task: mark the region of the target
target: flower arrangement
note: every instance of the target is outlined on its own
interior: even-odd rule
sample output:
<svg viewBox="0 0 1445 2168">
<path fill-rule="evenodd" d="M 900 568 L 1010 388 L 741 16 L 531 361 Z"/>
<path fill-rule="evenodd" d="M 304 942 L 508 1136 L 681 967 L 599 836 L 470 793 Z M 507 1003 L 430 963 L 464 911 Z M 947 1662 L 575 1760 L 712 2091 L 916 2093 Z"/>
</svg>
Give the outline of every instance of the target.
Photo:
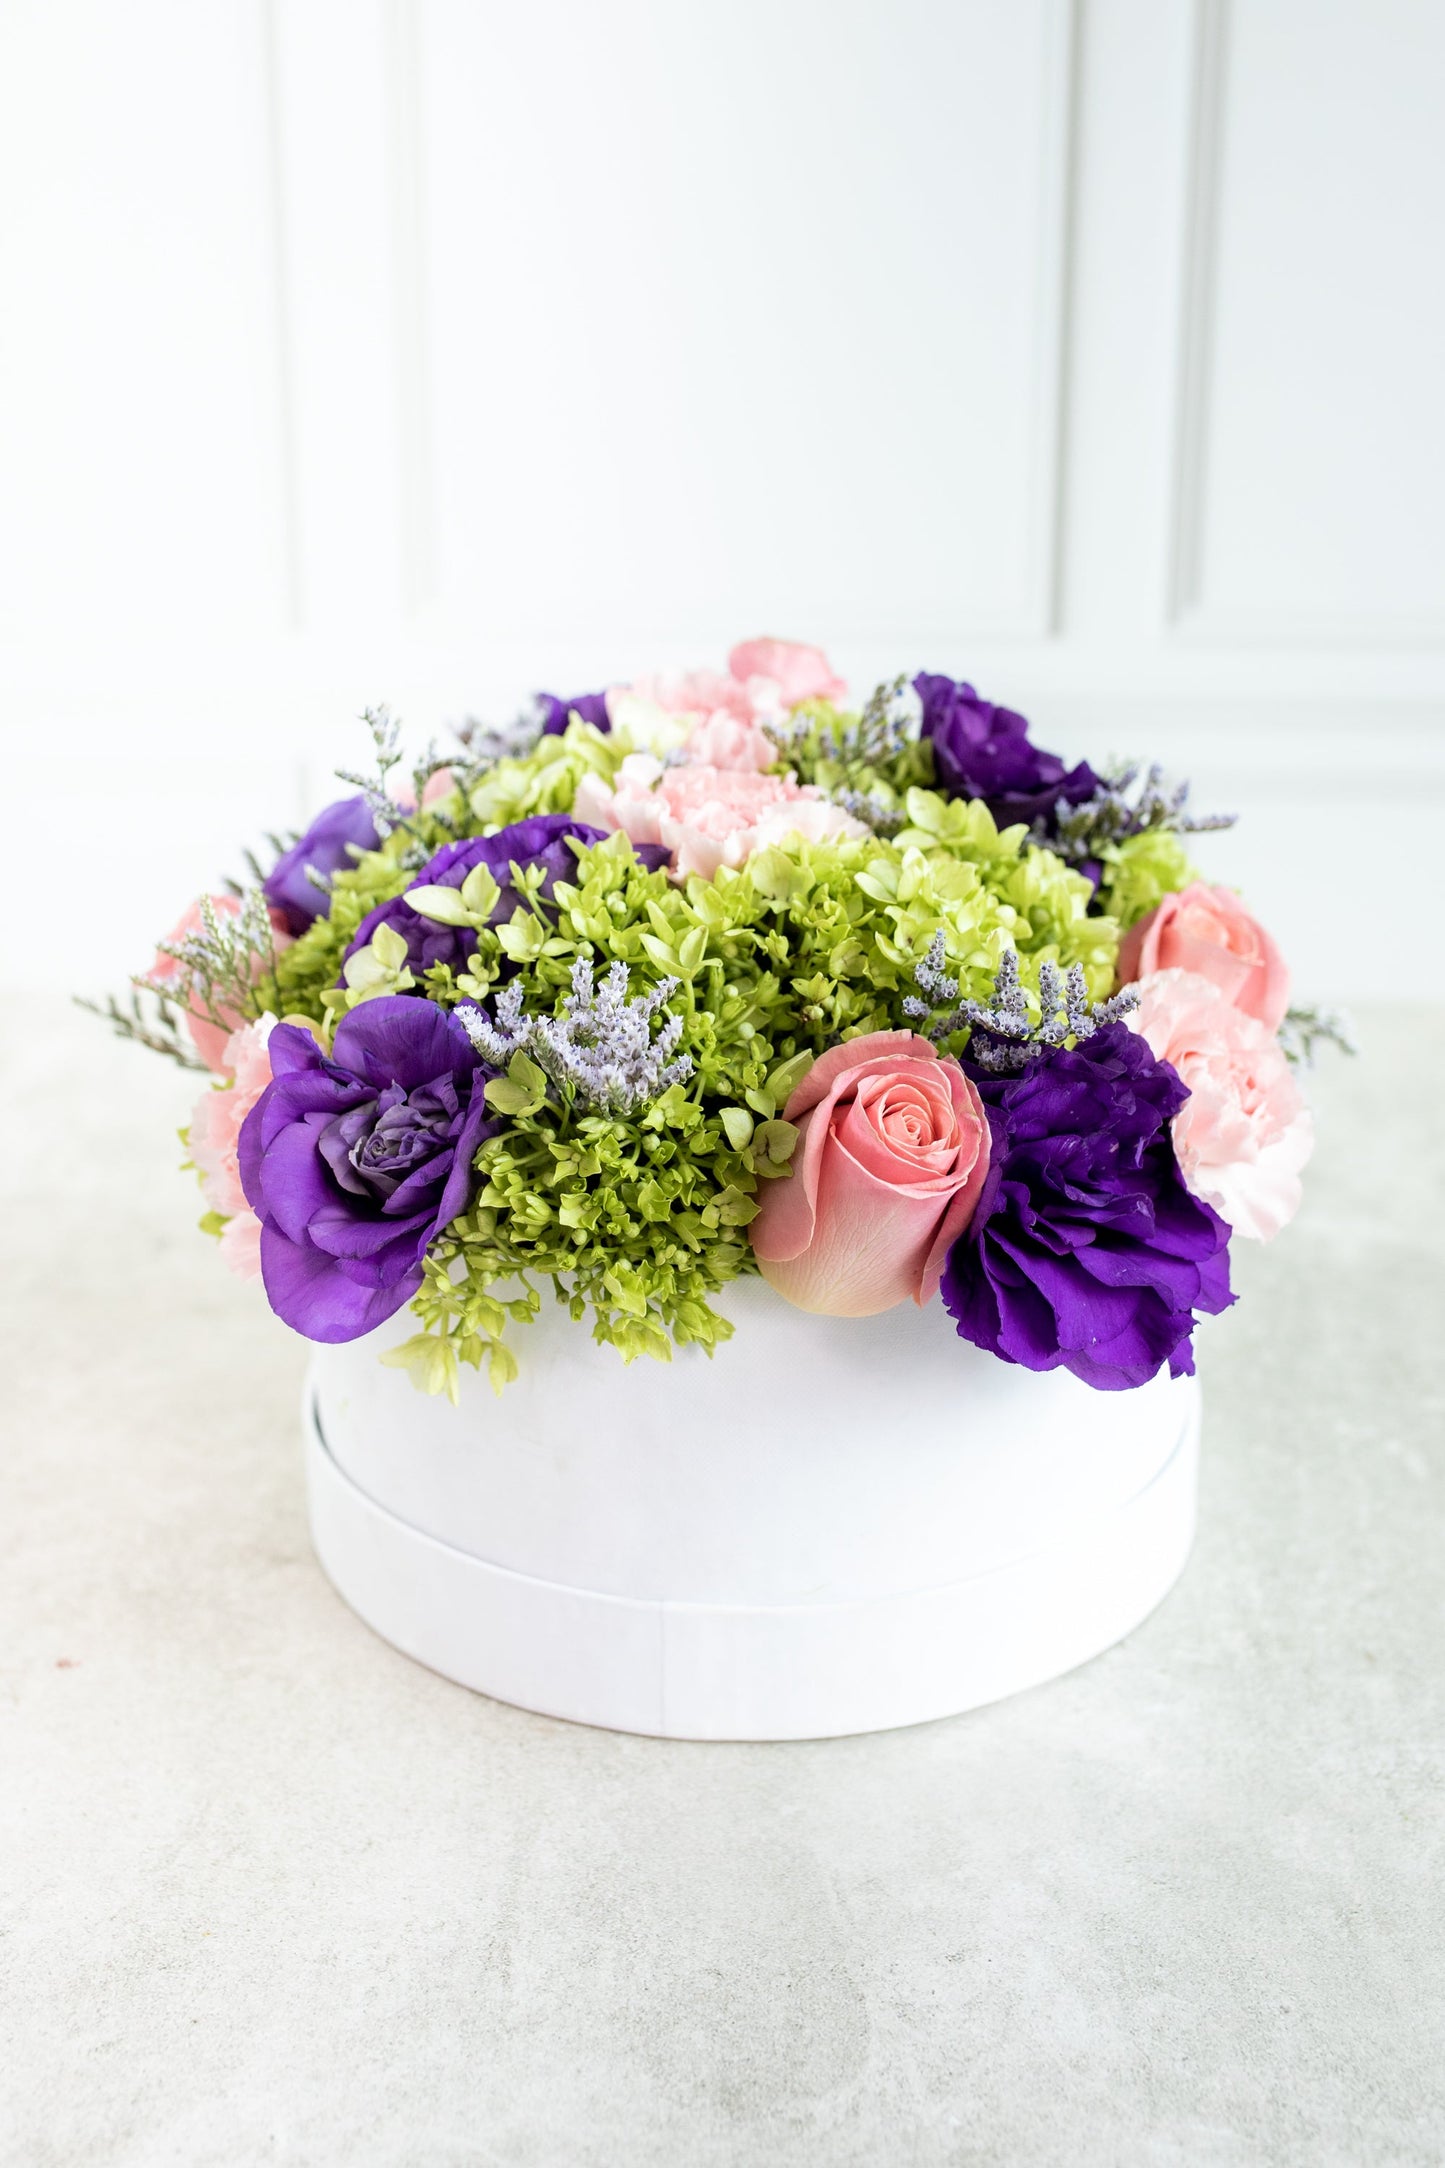
<svg viewBox="0 0 1445 2168">
<path fill-rule="evenodd" d="M 1289 1007 L 1289 973 L 1276 943 L 1233 893 L 1198 876 L 1185 839 L 1212 826 L 1154 771 L 1105 775 L 1037 748 L 1022 716 L 934 673 L 881 686 L 859 710 L 818 649 L 761 639 L 734 648 L 725 671 L 650 678 L 569 699 L 547 694 L 509 731 L 464 727 L 450 755 L 431 749 L 402 784 L 398 726 L 371 712 L 376 768 L 241 884 L 191 907 L 111 1020 L 126 1034 L 210 1075 L 187 1132 L 208 1209 L 201 1224 L 290 1327 L 318 1342 L 356 1339 L 410 1304 L 418 1330 L 384 1357 L 455 1400 L 461 1365 L 485 1367 L 498 1390 L 517 1372 L 516 1334 L 549 1293 L 627 1359 L 725 1342 L 733 1328 L 713 1300 L 738 1275 L 758 1274 L 799 1311 L 853 1317 L 938 1300 L 965 1339 L 1030 1370 L 1061 1368 L 1108 1391 L 1191 1370 L 1194 1320 L 1228 1306 L 1230 1237 L 1269 1239 L 1295 1212 L 1313 1135 L 1294 1066 L 1337 1021 Z"/>
</svg>

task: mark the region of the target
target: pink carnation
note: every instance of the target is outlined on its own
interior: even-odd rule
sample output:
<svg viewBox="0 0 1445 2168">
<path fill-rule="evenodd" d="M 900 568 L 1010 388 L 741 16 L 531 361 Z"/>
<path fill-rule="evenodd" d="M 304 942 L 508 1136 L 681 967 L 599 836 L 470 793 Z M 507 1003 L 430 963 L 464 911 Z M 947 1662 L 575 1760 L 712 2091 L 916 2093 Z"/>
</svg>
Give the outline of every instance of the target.
<svg viewBox="0 0 1445 2168">
<path fill-rule="evenodd" d="M 220 1010 L 220 1023 L 213 1021 L 197 1003 L 187 1009 L 187 1028 L 197 1050 L 208 1067 L 219 1074 L 226 1070 L 224 1048 L 245 1019 L 231 1009 Z M 165 939 L 171 945 L 178 945 L 188 937 L 201 932 L 203 925 L 200 902 L 193 903 Z M 185 968 L 173 957 L 158 951 L 149 975 L 154 980 L 165 984 L 179 979 Z M 273 908 L 270 913 L 274 947 L 277 953 L 291 944 L 292 937 L 280 912 Z M 236 916 L 240 909 L 239 900 L 228 894 L 214 894 L 208 899 L 220 917 Z"/>
<path fill-rule="evenodd" d="M 695 723 L 685 743 L 684 752 L 691 763 L 744 773 L 762 773 L 778 762 L 778 749 L 759 724 L 720 709 Z"/>
<path fill-rule="evenodd" d="M 238 1170 L 238 1143 L 241 1126 L 272 1078 L 268 1041 L 276 1018 L 267 1015 L 232 1032 L 224 1044 L 224 1061 L 233 1079 L 228 1085 L 203 1092 L 190 1119 L 189 1138 L 191 1156 L 202 1176 L 202 1192 L 211 1208 L 229 1219 L 221 1240 L 222 1257 L 239 1276 L 252 1279 L 260 1274 L 259 1224 L 246 1199 Z"/>
<path fill-rule="evenodd" d="M 1296 1214 L 1301 1198 L 1300 1173 L 1313 1147 L 1313 1123 L 1274 1033 L 1235 1005 L 1215 982 L 1197 973 L 1167 968 L 1139 981 L 1140 1004 L 1128 1019 L 1157 1057 L 1174 1067 L 1191 1095 L 1173 1121 L 1174 1149 L 1187 1186 L 1221 1215 L 1238 1235 L 1268 1241 Z"/>
<path fill-rule="evenodd" d="M 810 786 L 800 786 L 792 776 L 771 776 L 700 765 L 665 767 L 649 754 L 635 754 L 623 759 L 613 788 L 591 773 L 581 780 L 574 805 L 574 817 L 610 831 L 624 830 L 634 843 L 663 844 L 672 854 L 676 872 L 713 878 L 721 866 L 736 868 L 767 845 L 798 837 L 811 841 L 864 834 L 868 831 Z"/>
<path fill-rule="evenodd" d="M 620 691 L 673 717 L 693 717 L 702 722 L 716 713 L 729 714 L 741 721 L 751 721 L 756 713 L 747 687 L 731 676 L 708 670 L 698 670 L 686 673 L 650 675 L 635 681 Z M 609 707 L 614 694 L 609 692 Z"/>
<path fill-rule="evenodd" d="M 777 718 L 806 699 L 840 700 L 848 690 L 819 649 L 792 642 L 764 638 L 741 643 L 732 650 L 727 674 L 706 670 L 645 677 L 609 694 L 609 707 L 617 695 L 641 702 L 670 716 L 694 718 L 697 727 L 705 727 L 724 716 L 743 726 Z M 759 731 L 755 740 L 736 739 L 726 759 L 709 749 L 694 756 L 714 766 L 742 766 L 736 750 L 744 743 L 751 745 L 759 769 L 770 764 L 774 754 L 769 746 L 766 760 L 761 757 L 761 746 L 766 744 Z"/>
</svg>

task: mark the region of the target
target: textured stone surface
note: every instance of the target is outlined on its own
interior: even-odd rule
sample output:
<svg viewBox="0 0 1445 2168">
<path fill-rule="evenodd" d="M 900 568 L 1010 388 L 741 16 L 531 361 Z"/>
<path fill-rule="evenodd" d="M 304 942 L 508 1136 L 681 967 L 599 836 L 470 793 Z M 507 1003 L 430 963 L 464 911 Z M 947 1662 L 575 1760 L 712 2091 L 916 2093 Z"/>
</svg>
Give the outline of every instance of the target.
<svg viewBox="0 0 1445 2168">
<path fill-rule="evenodd" d="M 597 1734 L 492 1705 L 428 1675 L 376 1641 L 336 1601 L 309 1557 L 295 1416 L 304 1353 L 193 1233 L 196 1193 L 171 1170 L 190 1083 L 57 1006 L 6 1011 L 3 1243 L 5 1438 L 0 1516 L 0 1951 L 6 2006 L 0 2157 L 8 2168 L 230 2168 L 255 2162 L 362 2168 L 848 2168 L 1385 2167 L 1445 2160 L 1445 1522 L 1440 1014 L 1368 1016 L 1359 1064 L 1330 1063 L 1316 1082 L 1322 1141 L 1301 1223 L 1270 1250 L 1240 1257 L 1244 1303 L 1205 1335 L 1207 1431 L 1201 1542 L 1180 1589 L 1128 1643 L 1064 1681 L 970 1717 L 881 1737 L 801 1746 L 696 1747 Z"/>
</svg>

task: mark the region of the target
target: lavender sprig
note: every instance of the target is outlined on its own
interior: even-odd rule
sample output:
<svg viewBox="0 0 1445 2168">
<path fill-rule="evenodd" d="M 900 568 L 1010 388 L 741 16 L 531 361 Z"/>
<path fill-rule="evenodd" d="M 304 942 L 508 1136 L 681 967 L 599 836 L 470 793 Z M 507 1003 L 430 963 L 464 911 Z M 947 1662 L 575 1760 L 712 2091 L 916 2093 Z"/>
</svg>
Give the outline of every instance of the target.
<svg viewBox="0 0 1445 2168">
<path fill-rule="evenodd" d="M 172 978 L 158 979 L 152 974 L 137 974 L 133 985 L 203 1016 L 220 1028 L 231 1029 L 235 1015 L 254 1016 L 257 1012 L 256 981 L 275 966 L 275 939 L 265 894 L 257 887 L 243 892 L 238 912 L 222 917 L 209 897 L 199 899 L 200 928 L 177 941 L 159 943 L 161 953 L 173 959 L 181 968 Z"/>
<path fill-rule="evenodd" d="M 379 837 L 385 839 L 397 826 L 409 826 L 391 793 L 388 780 L 393 769 L 400 765 L 403 756 L 400 749 L 401 723 L 382 707 L 364 709 L 362 718 L 372 735 L 376 766 L 371 774 L 339 769 L 335 771 L 338 779 L 359 789 L 365 797 Z M 315 878 L 308 867 L 308 877 Z"/>
<path fill-rule="evenodd" d="M 897 835 L 907 823 L 908 815 L 904 809 L 890 804 L 877 795 L 845 787 L 832 792 L 832 802 L 881 838 L 887 840 Z"/>
<path fill-rule="evenodd" d="M 167 1000 L 154 992 L 155 1015 L 147 1015 L 141 1004 L 139 991 L 134 991 L 131 997 L 128 1011 L 121 1009 L 114 996 L 107 996 L 103 1003 L 76 996 L 76 1005 L 108 1021 L 117 1035 L 164 1055 L 186 1070 L 208 1073 L 206 1064 L 182 1035 L 181 1020 Z"/>
<path fill-rule="evenodd" d="M 901 754 L 920 737 L 921 704 L 905 674 L 879 685 L 869 697 L 856 723 L 842 729 L 824 726 L 805 715 L 789 722 L 769 721 L 761 726 L 784 758 L 794 765 L 827 762 L 850 768 L 876 768 Z"/>
<path fill-rule="evenodd" d="M 1278 1038 L 1281 1049 L 1292 1065 L 1313 1068 L 1317 1047 L 1331 1043 L 1343 1053 L 1353 1056 L 1359 1053 L 1351 1019 L 1343 1012 L 1315 1005 L 1291 1006 L 1279 1027 Z"/>
<path fill-rule="evenodd" d="M 542 735 L 547 711 L 540 698 L 535 698 L 513 723 L 499 726 L 484 725 L 478 718 L 469 716 L 452 728 L 464 751 L 466 768 L 479 774 L 504 759 L 523 759 L 535 749 Z"/>
<path fill-rule="evenodd" d="M 1097 793 L 1075 806 L 1059 800 L 1051 820 L 1036 819 L 1031 830 L 1031 840 L 1048 848 L 1073 865 L 1098 858 L 1104 850 L 1154 828 L 1182 834 L 1221 830 L 1236 824 L 1237 814 L 1196 815 L 1187 810 L 1191 785 L 1186 781 L 1166 790 L 1162 765 L 1150 765 L 1133 799 L 1129 795 L 1141 772 L 1136 763 L 1104 779 Z"/>
<path fill-rule="evenodd" d="M 559 1016 L 523 1014 L 523 981 L 514 979 L 496 998 L 494 1021 L 477 1008 L 463 1006 L 455 1012 L 479 1054 L 497 1068 L 505 1068 L 518 1053 L 530 1057 L 563 1094 L 605 1115 L 634 1114 L 693 1073 L 692 1057 L 676 1051 L 683 1028 L 682 1016 L 670 1015 L 654 1039 L 651 1024 L 681 983 L 674 977 L 664 978 L 646 995 L 629 998 L 629 972 L 626 964 L 615 962 L 595 989 L 591 960 L 581 956 L 574 962 L 570 989 Z"/>
<path fill-rule="evenodd" d="M 937 1045 L 965 1027 L 970 1027 L 969 1056 L 979 1066 L 993 1072 L 1017 1071 L 1051 1050 L 1092 1037 L 1103 1026 L 1119 1021 L 1138 1004 L 1138 989 L 1129 986 L 1102 1003 L 1091 1003 L 1083 968 L 1076 962 L 1064 972 L 1046 958 L 1039 968 L 1039 1023 L 1033 1024 L 1020 978 L 1017 952 L 1008 950 L 1000 961 L 990 1002 L 965 1000 L 928 1025 L 927 1020 L 942 1005 L 956 1001 L 958 981 L 943 971 L 944 947 L 942 932 L 935 934 L 925 957 L 915 967 L 914 977 L 923 997 L 905 997 L 904 1014 L 926 1025 L 926 1035 Z"/>
</svg>

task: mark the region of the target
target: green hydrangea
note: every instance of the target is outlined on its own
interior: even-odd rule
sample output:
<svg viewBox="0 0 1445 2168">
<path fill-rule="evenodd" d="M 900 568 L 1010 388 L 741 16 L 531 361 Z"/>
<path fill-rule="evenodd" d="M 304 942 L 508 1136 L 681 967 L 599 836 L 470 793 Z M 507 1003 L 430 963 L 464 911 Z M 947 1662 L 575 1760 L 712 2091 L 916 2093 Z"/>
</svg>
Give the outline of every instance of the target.
<svg viewBox="0 0 1445 2168">
<path fill-rule="evenodd" d="M 1098 900 L 1124 932 L 1151 910 L 1169 893 L 1178 891 L 1199 877 L 1178 833 L 1161 827 L 1152 827 L 1100 852 L 1103 868 Z"/>
<path fill-rule="evenodd" d="M 753 1262 L 744 1233 L 762 1181 L 786 1175 L 792 1133 L 779 1116 L 793 1081 L 827 1045 L 874 1030 L 910 1028 L 903 1002 L 917 993 L 914 967 L 941 933 L 946 967 L 966 998 L 986 998 L 1005 952 L 1018 951 L 1023 986 L 1036 1003 L 1040 965 L 1080 963 L 1096 998 L 1112 990 L 1118 935 L 1113 921 L 1089 913 L 1090 884 L 1015 827 L 1000 833 L 982 803 L 960 804 L 914 789 L 905 794 L 909 825 L 898 837 L 776 845 L 710 881 L 645 871 L 622 836 L 580 854 L 575 882 L 558 882 L 550 905 L 533 896 L 497 928 L 487 923 L 491 893 L 475 898 L 475 947 L 460 978 L 443 967 L 428 974 L 426 992 L 444 1006 L 486 995 L 510 969 L 526 970 L 530 1012 L 557 1014 L 578 959 L 625 964 L 636 993 L 671 978 L 691 1077 L 636 1117 L 589 1116 L 508 1080 L 497 1089 L 508 1127 L 480 1150 L 478 1202 L 435 1248 L 416 1308 L 424 1333 L 397 1354 L 425 1381 L 452 1389 L 456 1360 L 487 1363 L 500 1382 L 512 1367 L 500 1337 L 508 1315 L 526 1314 L 542 1279 L 625 1355 L 667 1355 L 673 1342 L 715 1346 L 730 1330 L 708 1299 Z M 511 1314 L 490 1291 L 499 1281 L 521 1281 Z M 439 1357 L 427 1338 L 442 1334 L 452 1352 Z M 455 923 L 458 892 L 448 891 L 444 908 Z M 339 1006 L 366 995 L 365 985 L 341 994 Z"/>
</svg>

